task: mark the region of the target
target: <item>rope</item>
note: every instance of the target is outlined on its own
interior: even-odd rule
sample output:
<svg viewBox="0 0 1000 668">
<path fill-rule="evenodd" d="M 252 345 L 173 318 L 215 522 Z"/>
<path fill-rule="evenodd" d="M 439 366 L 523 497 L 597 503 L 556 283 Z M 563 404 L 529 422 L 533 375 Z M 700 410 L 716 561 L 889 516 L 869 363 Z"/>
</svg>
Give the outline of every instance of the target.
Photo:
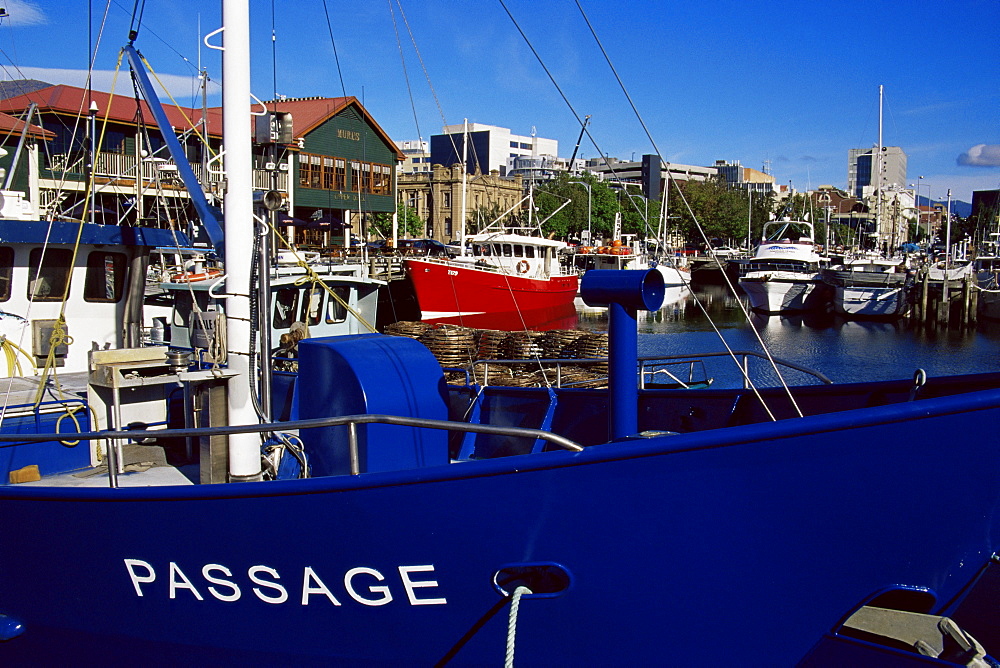
<svg viewBox="0 0 1000 668">
<path fill-rule="evenodd" d="M 7 338 L 4 334 L 0 338 L 0 346 L 2 346 L 8 367 L 8 375 L 13 377 L 16 368 L 17 376 L 23 376 L 23 371 L 20 360 L 17 356 L 18 352 L 26 358 L 31 365 L 33 374 L 37 372 L 37 368 L 34 361 L 29 353 L 20 346 Z"/>
<path fill-rule="evenodd" d="M 367 322 L 359 312 L 352 307 L 328 285 L 321 278 L 292 245 L 288 243 L 278 229 L 268 220 L 268 226 L 282 244 L 295 256 L 298 267 L 305 269 L 306 275 L 294 281 L 294 285 L 302 285 L 310 281 L 313 285 L 318 284 L 336 301 L 350 313 L 364 326 L 373 333 L 378 331 L 371 323 Z"/>
<path fill-rule="evenodd" d="M 514 656 L 516 631 L 520 600 L 524 594 L 530 594 L 533 592 L 527 587 L 520 584 L 514 591 L 511 597 L 511 605 L 508 620 L 508 626 L 505 661 L 505 668 L 512 668 Z"/>
</svg>

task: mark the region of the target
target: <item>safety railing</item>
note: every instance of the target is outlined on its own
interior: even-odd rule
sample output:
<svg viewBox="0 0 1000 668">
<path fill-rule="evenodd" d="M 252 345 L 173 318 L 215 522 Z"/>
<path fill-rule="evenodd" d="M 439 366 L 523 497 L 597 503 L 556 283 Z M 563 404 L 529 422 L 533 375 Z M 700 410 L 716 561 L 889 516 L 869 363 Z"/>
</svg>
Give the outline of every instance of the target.
<svg viewBox="0 0 1000 668">
<path fill-rule="evenodd" d="M 639 357 L 639 389 L 648 389 L 649 385 L 661 386 L 668 384 L 687 389 L 706 386 L 712 382 L 705 370 L 704 362 L 706 358 L 728 357 L 735 358 L 742 371 L 744 389 L 750 387 L 749 376 L 749 364 L 751 359 L 758 359 L 770 366 L 772 361 L 776 366 L 796 371 L 812 377 L 824 384 L 832 384 L 831 380 L 820 372 L 796 363 L 772 357 L 753 351 L 732 351 L 669 356 Z M 595 379 L 578 382 L 563 383 L 564 367 L 608 366 L 608 358 L 560 359 L 527 358 L 519 359 L 477 360 L 470 365 L 469 370 L 472 379 L 484 386 L 489 386 L 490 366 L 508 369 L 512 367 L 554 370 L 554 377 L 550 382 L 556 387 L 571 387 L 576 384 L 592 383 Z M 658 377 L 668 378 L 668 383 L 658 382 Z M 481 373 L 476 372 L 481 367 Z"/>
<path fill-rule="evenodd" d="M 68 440 L 108 440 L 114 442 L 152 438 L 195 438 L 250 433 L 270 433 L 322 427 L 347 426 L 351 474 L 360 475 L 360 460 L 358 444 L 357 426 L 361 424 L 383 424 L 432 429 L 540 439 L 566 450 L 580 452 L 584 447 L 569 438 L 538 429 L 489 425 L 378 414 L 366 414 L 253 425 L 180 429 L 138 430 L 106 430 L 90 432 L 47 434 L 0 434 L 0 443 L 11 442 L 38 442 Z M 117 465 L 108 465 L 109 487 L 118 488 Z"/>
</svg>

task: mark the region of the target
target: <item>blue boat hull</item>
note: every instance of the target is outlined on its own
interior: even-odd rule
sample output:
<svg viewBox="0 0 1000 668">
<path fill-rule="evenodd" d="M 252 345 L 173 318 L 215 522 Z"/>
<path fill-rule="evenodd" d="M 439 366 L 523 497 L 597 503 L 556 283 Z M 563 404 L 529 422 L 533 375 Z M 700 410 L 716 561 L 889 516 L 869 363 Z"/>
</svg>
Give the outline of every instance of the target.
<svg viewBox="0 0 1000 668">
<path fill-rule="evenodd" d="M 453 665 L 495 665 L 503 660 L 508 613 L 493 583 L 494 573 L 524 563 L 567 574 L 554 593 L 525 597 L 520 604 L 516 649 L 517 665 L 580 665 L 693 664 L 718 659 L 742 665 L 792 665 L 850 612 L 877 593 L 898 586 L 930 589 L 943 611 L 1000 547 L 1000 391 L 991 390 L 902 404 L 596 446 L 579 453 L 557 452 L 350 477 L 183 488 L 68 490 L 8 487 L 0 490 L 0 511 L 17 525 L 0 542 L 0 612 L 23 623 L 24 634 L 0 645 L 2 662 L 104 661 L 152 664 L 188 661 L 263 664 L 432 664 L 449 656 Z"/>
</svg>

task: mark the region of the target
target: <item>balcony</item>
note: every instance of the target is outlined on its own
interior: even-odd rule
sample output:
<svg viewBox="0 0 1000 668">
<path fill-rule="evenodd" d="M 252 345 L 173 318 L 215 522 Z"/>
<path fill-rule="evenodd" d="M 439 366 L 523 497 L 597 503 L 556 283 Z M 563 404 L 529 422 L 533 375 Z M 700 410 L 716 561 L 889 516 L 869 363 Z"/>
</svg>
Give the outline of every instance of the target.
<svg viewBox="0 0 1000 668">
<path fill-rule="evenodd" d="M 136 188 L 137 162 L 141 162 L 142 188 L 182 191 L 184 187 L 174 161 L 162 158 L 148 158 L 138 161 L 136 156 L 117 153 L 100 152 L 95 163 L 95 180 L 98 186 L 107 185 Z M 43 166 L 42 178 L 50 178 L 68 182 L 81 182 L 85 180 L 86 166 L 86 156 L 82 153 L 56 154 L 47 157 Z M 217 192 L 223 175 L 210 171 L 206 174 L 201 164 L 191 164 L 191 168 L 206 192 Z M 260 190 L 272 189 L 270 171 L 256 168 L 253 172 L 253 188 Z M 276 189 L 281 192 L 288 192 L 288 173 L 278 171 Z"/>
</svg>

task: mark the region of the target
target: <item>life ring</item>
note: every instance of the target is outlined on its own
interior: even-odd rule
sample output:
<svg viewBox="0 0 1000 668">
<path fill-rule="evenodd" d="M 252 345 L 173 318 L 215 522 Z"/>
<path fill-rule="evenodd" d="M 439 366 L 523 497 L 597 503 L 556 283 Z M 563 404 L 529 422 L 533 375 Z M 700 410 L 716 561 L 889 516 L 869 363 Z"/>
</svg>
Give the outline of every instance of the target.
<svg viewBox="0 0 1000 668">
<path fill-rule="evenodd" d="M 527 273 L 529 270 L 529 265 L 526 260 L 522 260 L 517 263 L 516 268 L 517 272 L 523 274 Z"/>
<path fill-rule="evenodd" d="M 187 272 L 171 276 L 171 281 L 181 283 L 197 282 L 220 276 L 223 274 L 220 270 L 210 269 L 203 272 L 197 273 L 187 273 Z"/>
</svg>

